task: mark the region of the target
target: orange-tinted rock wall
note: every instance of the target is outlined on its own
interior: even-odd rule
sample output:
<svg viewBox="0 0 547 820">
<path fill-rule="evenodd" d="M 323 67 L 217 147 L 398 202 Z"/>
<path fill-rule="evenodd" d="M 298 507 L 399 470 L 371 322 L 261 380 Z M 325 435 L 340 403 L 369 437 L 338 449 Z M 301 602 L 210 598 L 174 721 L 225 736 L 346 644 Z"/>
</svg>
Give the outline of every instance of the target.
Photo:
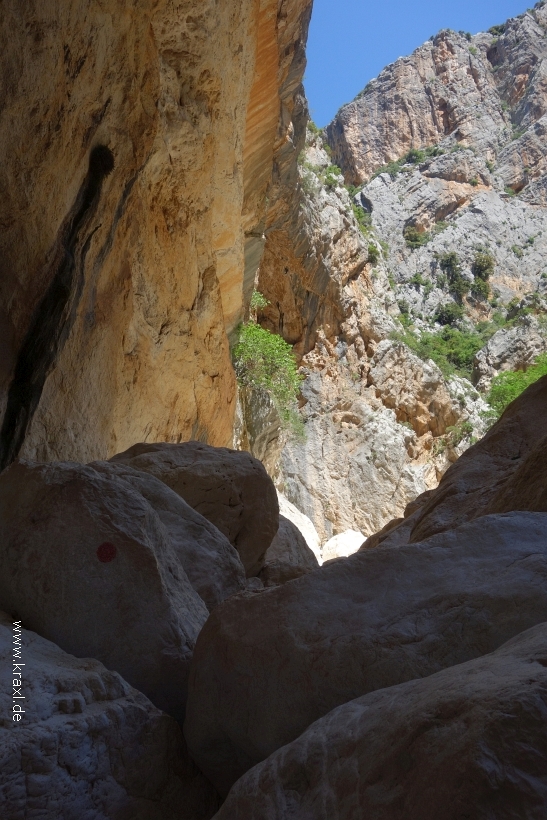
<svg viewBox="0 0 547 820">
<path fill-rule="evenodd" d="M 242 317 L 245 232 L 259 224 L 281 118 L 283 76 L 306 35 L 309 0 L 141 0 L 123 8 L 97 0 L 18 3 L 8 0 L 3 6 L 0 75 L 6 101 L 0 117 L 0 142 L 4 159 L 0 173 L 0 385 L 1 451 L 4 464 L 18 453 L 42 460 L 104 458 L 139 440 L 204 439 L 217 446 L 230 443 L 235 402 L 235 384 L 226 332 Z M 113 172 L 88 170 L 91 150 L 106 145 L 115 160 Z M 287 8 L 293 28 L 286 31 Z"/>
</svg>

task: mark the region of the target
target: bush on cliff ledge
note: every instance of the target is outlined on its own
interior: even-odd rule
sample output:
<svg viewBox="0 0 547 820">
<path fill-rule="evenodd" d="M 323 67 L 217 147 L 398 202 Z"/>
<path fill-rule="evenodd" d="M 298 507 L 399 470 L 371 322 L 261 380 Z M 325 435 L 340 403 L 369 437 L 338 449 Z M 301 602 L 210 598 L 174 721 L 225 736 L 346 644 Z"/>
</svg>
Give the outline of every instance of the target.
<svg viewBox="0 0 547 820">
<path fill-rule="evenodd" d="M 533 365 L 524 370 L 503 372 L 493 378 L 490 390 L 486 398 L 493 411 L 488 414 L 488 420 L 492 422 L 498 419 L 509 404 L 513 401 L 530 385 L 543 376 L 547 375 L 547 353 L 538 357 Z"/>
<path fill-rule="evenodd" d="M 298 372 L 296 360 L 290 345 L 279 336 L 270 332 L 254 322 L 240 325 L 238 332 L 238 340 L 233 349 L 233 360 L 238 383 L 242 386 L 265 390 L 270 396 L 283 423 L 290 427 L 297 433 L 302 433 L 302 423 L 297 411 L 297 399 L 301 378 Z"/>
</svg>

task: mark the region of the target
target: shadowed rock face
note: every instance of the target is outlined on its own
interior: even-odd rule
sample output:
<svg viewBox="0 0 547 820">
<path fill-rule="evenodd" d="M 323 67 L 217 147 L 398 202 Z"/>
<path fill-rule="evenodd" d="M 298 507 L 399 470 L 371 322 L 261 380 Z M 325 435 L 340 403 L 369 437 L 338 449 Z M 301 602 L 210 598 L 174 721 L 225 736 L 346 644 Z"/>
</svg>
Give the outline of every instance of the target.
<svg viewBox="0 0 547 820">
<path fill-rule="evenodd" d="M 0 426 L 1 463 L 5 467 L 17 453 L 40 460 L 105 458 L 139 440 L 182 440 L 195 437 L 223 446 L 231 441 L 236 392 L 227 336 L 242 317 L 262 249 L 266 198 L 274 166 L 294 167 L 303 131 L 293 126 L 304 109 L 299 94 L 311 0 L 181 0 L 146 0 L 123 10 L 91 0 L 20 4 L 9 0 L 3 4 L 0 38 L 0 83 L 4 89 L 0 128 L 3 161 L 0 204 Z M 88 175 L 89 160 L 101 149 L 110 151 L 115 163 L 98 163 L 99 176 Z"/>
<path fill-rule="evenodd" d="M 103 462 L 94 462 L 88 465 L 98 472 L 108 477 L 121 480 L 143 496 L 158 516 L 168 535 L 177 557 L 185 571 L 192 586 L 202 599 L 210 612 L 222 601 L 245 588 L 245 572 L 236 550 L 216 527 L 191 507 L 162 481 L 145 472 L 140 472 L 121 463 Z"/>
<path fill-rule="evenodd" d="M 21 631 L 21 689 L 24 693 L 24 714 L 20 722 L 13 722 L 10 690 L 5 686 L 0 693 L 0 800 L 3 818 L 27 817 L 37 811 L 44 820 L 68 820 L 75 817 L 112 818 L 130 817 L 145 820 L 209 820 L 219 802 L 214 790 L 188 757 L 180 730 L 173 719 L 153 706 L 145 696 L 131 687 L 117 674 L 91 658 L 76 658 L 24 627 Z M 10 667 L 13 657 L 13 621 L 6 613 L 0 613 L 0 663 L 3 669 Z"/>
<path fill-rule="evenodd" d="M 158 515 L 140 492 L 117 476 L 72 463 L 34 464 L 17 461 L 0 476 L 0 599 L 5 610 L 44 637 L 77 656 L 94 657 L 123 676 L 131 684 L 148 696 L 155 705 L 180 719 L 184 716 L 189 664 L 195 641 L 209 611 L 191 584 L 169 536 Z M 212 539 L 206 521 L 202 537 Z"/>
<path fill-rule="evenodd" d="M 516 637 L 490 655 L 451 668 L 422 680 L 412 681 L 348 702 L 313 724 L 301 736 L 252 769 L 235 784 L 215 819 L 245 818 L 249 820 L 273 820 L 288 816 L 297 820 L 330 820 L 333 816 L 342 820 L 365 816 L 371 820 L 454 820 L 464 817 L 476 820 L 491 816 L 499 820 L 520 820 L 524 817 L 541 820 L 547 799 L 547 624 L 542 624 Z"/>
<path fill-rule="evenodd" d="M 279 528 L 266 554 L 264 564 L 259 576 L 265 586 L 281 584 L 305 574 L 318 568 L 319 564 L 316 557 L 298 528 L 292 521 L 280 514 L 279 519 Z"/>
<path fill-rule="evenodd" d="M 537 513 L 512 513 L 485 517 L 422 542 L 397 548 L 379 547 L 334 562 L 296 580 L 251 597 L 236 597 L 216 608 L 199 635 L 191 669 L 185 733 L 192 757 L 223 795 L 245 771 L 297 737 L 314 721 L 339 705 L 371 691 L 428 675 L 492 651 L 516 634 L 547 619 L 547 542 L 545 538 L 546 515 Z"/>
</svg>

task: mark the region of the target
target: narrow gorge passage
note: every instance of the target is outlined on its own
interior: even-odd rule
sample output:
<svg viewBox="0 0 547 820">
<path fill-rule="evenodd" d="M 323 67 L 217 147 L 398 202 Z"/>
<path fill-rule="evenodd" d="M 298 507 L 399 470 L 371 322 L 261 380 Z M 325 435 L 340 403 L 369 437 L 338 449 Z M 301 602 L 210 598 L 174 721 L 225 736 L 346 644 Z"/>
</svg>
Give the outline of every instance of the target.
<svg viewBox="0 0 547 820">
<path fill-rule="evenodd" d="M 328 16 L 320 62 L 335 73 L 358 43 L 352 99 L 337 111 L 324 84 L 331 122 L 317 121 L 306 51 L 310 21 L 325 19 L 320 1 L 268 0 L 142 0 L 121 9 L 109 0 L 3 1 L 0 28 L 0 632 L 0 820 L 382 820 L 546 820 L 547 805 L 547 0 L 476 33 L 445 28 L 449 19 L 484 21 L 484 7 L 442 9 L 441 29 L 422 44 L 424 5 L 394 2 L 385 56 L 406 19 L 420 38 L 370 79 L 374 8 L 357 5 L 350 32 L 341 22 L 351 0 Z"/>
</svg>

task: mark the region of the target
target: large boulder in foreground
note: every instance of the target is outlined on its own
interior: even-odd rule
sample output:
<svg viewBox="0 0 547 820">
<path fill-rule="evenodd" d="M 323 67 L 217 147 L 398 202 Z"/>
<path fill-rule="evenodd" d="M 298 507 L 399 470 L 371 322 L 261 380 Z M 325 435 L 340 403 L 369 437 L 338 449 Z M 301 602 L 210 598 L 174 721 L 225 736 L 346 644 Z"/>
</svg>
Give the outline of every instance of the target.
<svg viewBox="0 0 547 820">
<path fill-rule="evenodd" d="M 264 565 L 259 575 L 265 586 L 281 584 L 319 568 L 318 560 L 307 544 L 303 535 L 295 524 L 280 514 L 278 531 L 266 553 Z"/>
<path fill-rule="evenodd" d="M 541 452 L 545 453 L 545 438 L 547 434 L 547 375 L 533 384 L 509 405 L 500 419 L 479 442 L 467 450 L 446 472 L 437 489 L 431 492 L 416 518 L 409 537 L 411 542 L 417 542 L 490 512 L 517 510 L 530 510 L 547 512 L 547 494 L 543 491 L 547 483 L 547 459 L 534 456 L 534 452 L 542 448 Z M 520 490 L 515 494 L 511 485 L 514 478 L 518 479 Z M 538 491 L 529 495 L 526 487 L 532 482 Z"/>
<path fill-rule="evenodd" d="M 265 554 L 279 527 L 279 509 L 276 492 L 273 483 L 262 464 L 246 452 L 213 447 L 194 440 L 181 444 L 159 443 L 153 444 L 139 443 L 110 459 L 114 463 L 124 463 L 138 470 L 150 473 L 165 483 L 192 507 L 216 526 L 237 550 L 248 576 L 257 575 L 263 565 Z"/>
<path fill-rule="evenodd" d="M 141 494 L 149 503 L 166 529 L 175 552 L 191 583 L 210 611 L 221 602 L 232 595 L 245 589 L 245 572 L 237 552 L 224 535 L 209 521 L 197 512 L 163 482 L 148 473 L 138 471 L 121 463 L 93 462 L 89 466 L 101 473 L 124 481 Z"/>
<path fill-rule="evenodd" d="M 153 706 L 145 696 L 128 685 L 117 673 L 109 671 L 96 660 L 74 658 L 52 643 L 25 629 L 14 631 L 12 618 L 0 612 L 0 668 L 6 671 L 5 684 L 0 691 L 0 815 L 6 820 L 38 817 L 42 820 L 106 819 L 137 818 L 141 820 L 208 820 L 218 807 L 218 798 L 213 788 L 189 760 L 179 726 L 173 719 Z M 23 704 L 20 722 L 13 719 L 12 689 L 8 688 L 7 671 L 13 669 L 14 640 L 20 656 L 20 687 L 24 700 L 14 701 Z"/>
<path fill-rule="evenodd" d="M 513 513 L 486 517 L 417 544 L 395 548 L 381 546 L 334 562 L 287 584 L 250 596 L 227 600 L 212 613 L 198 639 L 191 670 L 185 732 L 192 757 L 223 794 L 245 771 L 300 735 L 310 724 L 337 706 L 369 692 L 416 678 L 424 677 L 492 651 L 518 633 L 547 619 L 547 514 Z"/>
<path fill-rule="evenodd" d="M 121 479 L 75 463 L 36 464 L 18 461 L 0 475 L 0 606 L 28 627 L 78 657 L 95 657 L 149 697 L 155 705 L 180 719 L 184 714 L 189 664 L 198 633 L 208 617 L 208 609 L 191 584 L 160 519 L 143 495 Z"/>
<path fill-rule="evenodd" d="M 214 820 L 333 820 L 441 820 L 524 820 L 544 820 L 547 803 L 547 623 L 520 634 L 492 654 L 448 669 L 421 680 L 415 680 L 372 693 L 341 706 L 310 726 L 301 736 L 252 769 L 236 783 Z"/>
</svg>

